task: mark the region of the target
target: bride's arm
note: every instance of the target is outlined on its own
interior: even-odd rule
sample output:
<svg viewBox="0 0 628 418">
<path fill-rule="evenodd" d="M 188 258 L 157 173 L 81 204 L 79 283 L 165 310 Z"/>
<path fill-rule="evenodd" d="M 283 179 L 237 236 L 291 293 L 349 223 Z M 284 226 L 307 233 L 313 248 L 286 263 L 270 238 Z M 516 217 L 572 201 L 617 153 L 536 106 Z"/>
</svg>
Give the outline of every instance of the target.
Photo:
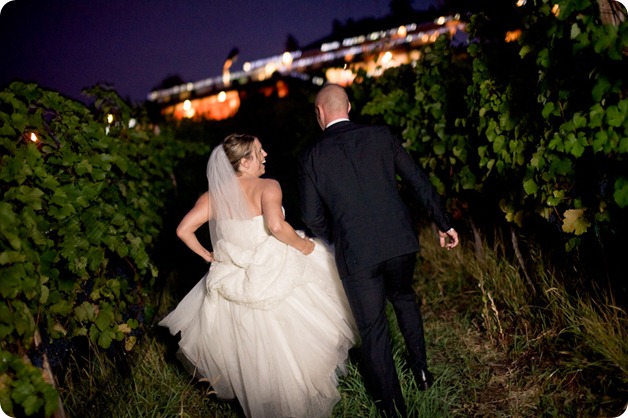
<svg viewBox="0 0 628 418">
<path fill-rule="evenodd" d="M 202 225 L 208 222 L 211 216 L 211 210 L 209 202 L 209 195 L 207 191 L 198 199 L 194 206 L 184 217 L 179 224 L 176 231 L 178 237 L 195 253 L 202 257 L 207 263 L 214 261 L 213 253 L 207 250 L 199 241 L 194 232 Z"/>
<path fill-rule="evenodd" d="M 264 188 L 262 194 L 262 211 L 265 224 L 269 231 L 280 241 L 297 249 L 306 255 L 310 254 L 313 250 L 315 246 L 314 242 L 307 238 L 303 238 L 298 235 L 289 223 L 285 221 L 282 206 L 282 192 L 278 183 L 273 180 L 264 180 Z"/>
</svg>

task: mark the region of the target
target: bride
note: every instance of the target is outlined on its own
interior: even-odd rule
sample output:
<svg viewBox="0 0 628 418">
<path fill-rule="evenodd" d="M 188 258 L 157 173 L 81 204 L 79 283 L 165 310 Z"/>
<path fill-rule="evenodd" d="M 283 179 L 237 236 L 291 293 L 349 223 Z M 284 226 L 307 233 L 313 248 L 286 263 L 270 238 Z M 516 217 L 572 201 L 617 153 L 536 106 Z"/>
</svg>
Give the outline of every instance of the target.
<svg viewBox="0 0 628 418">
<path fill-rule="evenodd" d="M 337 376 L 343 373 L 348 351 L 355 341 L 355 325 L 331 254 L 323 242 L 310 239 L 294 230 L 284 219 L 281 188 L 276 181 L 262 178 L 266 154 L 259 140 L 251 135 L 231 134 L 211 153 L 207 169 L 209 191 L 202 195 L 177 227 L 177 234 L 190 249 L 211 264 L 209 271 L 169 315 L 159 323 L 175 335 L 181 331 L 180 351 L 194 368 L 195 375 L 207 379 L 219 398 L 237 398 L 247 417 L 329 417 L 340 397 L 337 387 Z M 213 252 L 206 250 L 196 237 L 195 231 L 209 221 Z"/>
</svg>

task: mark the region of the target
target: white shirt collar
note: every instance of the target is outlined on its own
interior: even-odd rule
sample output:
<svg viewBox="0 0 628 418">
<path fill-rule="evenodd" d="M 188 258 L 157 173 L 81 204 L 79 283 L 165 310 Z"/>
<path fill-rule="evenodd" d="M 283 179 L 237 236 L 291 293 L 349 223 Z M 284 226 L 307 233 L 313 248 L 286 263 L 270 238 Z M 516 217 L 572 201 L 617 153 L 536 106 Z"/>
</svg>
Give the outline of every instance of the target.
<svg viewBox="0 0 628 418">
<path fill-rule="evenodd" d="M 349 121 L 349 119 L 347 118 L 341 118 L 334 120 L 326 125 L 325 130 L 334 124 L 339 123 L 337 122 Z"/>
</svg>

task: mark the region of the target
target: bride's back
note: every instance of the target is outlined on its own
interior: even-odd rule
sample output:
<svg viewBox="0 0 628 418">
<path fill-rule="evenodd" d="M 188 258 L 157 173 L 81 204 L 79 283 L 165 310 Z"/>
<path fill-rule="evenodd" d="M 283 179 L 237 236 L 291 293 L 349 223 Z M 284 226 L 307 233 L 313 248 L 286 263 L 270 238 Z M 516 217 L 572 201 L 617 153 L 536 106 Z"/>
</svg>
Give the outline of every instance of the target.
<svg viewBox="0 0 628 418">
<path fill-rule="evenodd" d="M 239 177 L 238 179 L 243 192 L 246 198 L 253 216 L 258 216 L 263 214 L 262 207 L 262 197 L 265 186 L 265 180 L 260 178 Z"/>
</svg>

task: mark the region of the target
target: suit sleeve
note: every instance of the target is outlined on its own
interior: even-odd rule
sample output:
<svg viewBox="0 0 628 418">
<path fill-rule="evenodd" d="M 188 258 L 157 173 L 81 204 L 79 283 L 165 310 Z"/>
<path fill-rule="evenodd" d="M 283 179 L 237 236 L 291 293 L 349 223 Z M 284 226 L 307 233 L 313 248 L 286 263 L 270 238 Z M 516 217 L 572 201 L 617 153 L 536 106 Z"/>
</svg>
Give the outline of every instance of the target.
<svg viewBox="0 0 628 418">
<path fill-rule="evenodd" d="M 331 238 L 330 234 L 328 221 L 326 215 L 325 205 L 321 199 L 319 194 L 312 179 L 306 156 L 300 156 L 298 171 L 300 198 L 301 218 L 305 224 L 315 236 L 329 242 Z"/>
<path fill-rule="evenodd" d="M 394 154 L 396 171 L 401 177 L 411 188 L 415 197 L 424 207 L 427 211 L 429 215 L 441 231 L 448 231 L 452 226 L 443 205 L 442 200 L 431 183 L 427 174 L 416 163 L 407 151 L 403 147 L 401 141 L 391 134 L 391 144 Z"/>
</svg>

